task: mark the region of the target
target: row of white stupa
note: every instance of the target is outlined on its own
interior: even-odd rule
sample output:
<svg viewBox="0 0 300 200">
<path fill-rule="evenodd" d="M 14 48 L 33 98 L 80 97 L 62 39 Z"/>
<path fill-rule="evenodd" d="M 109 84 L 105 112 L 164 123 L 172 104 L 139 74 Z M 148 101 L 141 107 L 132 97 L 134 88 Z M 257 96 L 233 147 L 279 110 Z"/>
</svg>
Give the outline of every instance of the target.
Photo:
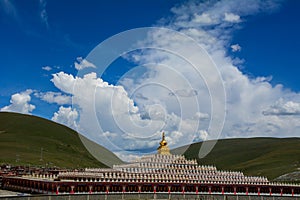
<svg viewBox="0 0 300 200">
<path fill-rule="evenodd" d="M 247 184 L 262 185 L 270 183 L 267 178 L 254 176 L 245 176 L 242 172 L 224 171 L 217 170 L 217 168 L 213 166 L 198 165 L 197 160 L 187 160 L 183 155 L 171 155 L 163 133 L 163 137 L 158 148 L 158 154 L 144 156 L 134 162 L 120 165 L 114 165 L 113 168 L 102 168 L 86 169 L 82 172 L 64 172 L 59 174 L 59 178 L 62 180 L 71 180 L 69 179 L 80 181 L 88 180 L 92 181 L 111 182 L 136 182 L 151 183 L 155 182 L 172 183 L 206 183 L 229 184 Z"/>
</svg>

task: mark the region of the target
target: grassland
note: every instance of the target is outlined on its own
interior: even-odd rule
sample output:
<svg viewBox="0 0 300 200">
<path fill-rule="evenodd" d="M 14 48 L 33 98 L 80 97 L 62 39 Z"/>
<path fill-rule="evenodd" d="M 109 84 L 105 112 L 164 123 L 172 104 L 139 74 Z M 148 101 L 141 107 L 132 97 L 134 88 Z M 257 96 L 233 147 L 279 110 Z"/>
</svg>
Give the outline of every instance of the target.
<svg viewBox="0 0 300 200">
<path fill-rule="evenodd" d="M 106 166 L 93 157 L 86 149 L 82 143 L 77 132 L 67 127 L 45 119 L 34 116 L 20 114 L 0 112 L 0 163 L 8 163 L 14 165 L 24 165 L 47 166 L 51 167 L 54 166 L 70 168 L 95 167 L 104 167 Z M 105 152 L 109 158 L 120 161 L 115 155 L 97 144 L 93 144 L 96 152 L 97 150 L 99 154 Z M 86 139 L 84 140 L 92 143 L 94 143 Z"/>
<path fill-rule="evenodd" d="M 9 163 L 15 165 L 55 166 L 71 168 L 92 167 L 105 167 L 105 164 L 98 161 L 87 151 L 79 137 L 78 133 L 71 129 L 51 121 L 34 116 L 11 113 L 0 112 L 0 163 Z M 212 151 L 204 158 L 199 159 L 198 154 L 202 143 L 197 143 L 193 144 L 188 147 L 182 147 L 171 151 L 174 153 L 183 148 L 187 148 L 184 154 L 188 158 L 196 158 L 200 164 L 209 165 L 215 165 L 218 169 L 243 171 L 246 175 L 252 175 L 265 176 L 272 180 L 279 176 L 293 172 L 298 172 L 293 174 L 299 174 L 300 164 L 300 138 L 256 138 L 240 139 L 233 139 L 219 140 Z M 118 164 L 123 162 L 112 153 L 106 149 L 84 138 L 83 141 L 93 148 L 93 155 L 98 155 L 113 164 Z"/>
<path fill-rule="evenodd" d="M 198 154 L 202 143 L 196 143 L 191 145 L 184 154 L 188 158 L 195 158 L 200 164 L 217 166 L 217 168 L 225 170 L 236 170 L 244 172 L 247 175 L 252 175 L 265 176 L 272 180 L 281 175 L 297 171 L 300 169 L 300 138 L 248 138 L 250 139 L 242 138 L 232 139 L 219 140 L 213 149 L 205 158 L 199 159 Z"/>
</svg>

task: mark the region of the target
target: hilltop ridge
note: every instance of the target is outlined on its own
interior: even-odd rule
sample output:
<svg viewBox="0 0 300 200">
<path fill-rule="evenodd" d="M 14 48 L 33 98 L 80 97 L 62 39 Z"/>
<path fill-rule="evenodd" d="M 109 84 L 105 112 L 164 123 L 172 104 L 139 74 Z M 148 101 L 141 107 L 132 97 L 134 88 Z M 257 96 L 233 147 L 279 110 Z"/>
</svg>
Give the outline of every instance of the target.
<svg viewBox="0 0 300 200">
<path fill-rule="evenodd" d="M 0 164 L 25 165 L 46 166 L 50 167 L 54 166 L 66 168 L 101 167 L 108 167 L 96 159 L 88 152 L 83 144 L 81 138 L 86 143 L 93 146 L 94 151 L 93 154 L 99 154 L 113 164 L 119 164 L 124 163 L 118 157 L 107 149 L 87 139 L 80 135 L 75 131 L 65 126 L 46 119 L 34 116 L 15 113 L 0 112 Z M 300 179 L 300 138 L 236 138 L 218 140 L 213 150 L 203 159 L 198 159 L 198 154 L 202 143 L 197 143 L 171 150 L 171 153 L 176 154 L 182 149 L 187 149 L 184 154 L 187 159 L 197 159 L 199 164 L 208 165 L 214 165 L 219 169 L 223 170 L 242 171 L 245 175 L 260 176 L 267 176 L 270 180 L 297 181 Z"/>
<path fill-rule="evenodd" d="M 212 151 L 204 158 L 200 159 L 198 155 L 202 142 L 191 144 L 188 148 L 188 146 L 181 147 L 173 150 L 172 153 L 180 152 L 178 151 L 183 148 L 187 149 L 184 154 L 188 158 L 193 158 L 197 159 L 198 163 L 208 165 L 215 165 L 219 169 L 241 171 L 246 175 L 265 176 L 272 180 L 282 175 L 300 171 L 300 138 L 268 138 L 263 137 L 259 138 L 239 138 L 218 140 Z M 294 181 L 291 179 L 287 179 L 284 181 Z"/>
<path fill-rule="evenodd" d="M 65 126 L 46 119 L 35 116 L 16 113 L 0 112 L 0 164 L 5 163 L 15 165 L 24 165 L 47 166 L 51 167 L 53 166 L 69 168 L 96 167 L 107 167 L 106 165 L 100 162 L 91 155 L 82 143 L 81 139 L 94 146 L 95 151 L 101 154 L 105 153 L 114 163 L 122 163 L 122 161 L 114 154 L 103 147 L 91 141 L 79 134 L 75 131 Z"/>
</svg>

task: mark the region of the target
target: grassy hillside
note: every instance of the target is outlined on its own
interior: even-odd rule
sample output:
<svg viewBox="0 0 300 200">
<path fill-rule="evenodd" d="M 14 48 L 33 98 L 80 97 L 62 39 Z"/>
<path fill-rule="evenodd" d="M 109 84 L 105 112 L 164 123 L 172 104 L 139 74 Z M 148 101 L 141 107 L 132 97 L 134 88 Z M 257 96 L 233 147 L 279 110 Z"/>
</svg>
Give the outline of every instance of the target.
<svg viewBox="0 0 300 200">
<path fill-rule="evenodd" d="M 202 143 L 195 143 L 190 146 L 185 153 L 186 158 L 196 158 L 200 164 L 216 165 L 218 169 L 243 171 L 247 175 L 253 175 L 266 176 L 271 180 L 281 175 L 300 170 L 300 138 L 251 138 L 249 139 L 233 139 L 219 140 L 214 148 L 205 158 L 201 159 L 198 158 L 198 153 Z M 172 151 L 175 153 L 179 149 Z"/>
<path fill-rule="evenodd" d="M 77 132 L 67 127 L 45 119 L 34 116 L 12 113 L 0 112 L 0 163 L 9 163 L 15 165 L 22 165 L 55 166 L 71 168 L 86 167 L 105 167 L 105 165 L 96 160 L 86 149 L 82 143 Z M 84 142 L 86 142 L 93 145 L 94 151 L 100 154 L 104 154 L 110 159 L 117 163 L 122 163 L 115 155 L 104 148 L 84 138 Z"/>
<path fill-rule="evenodd" d="M 64 126 L 48 120 L 33 116 L 11 113 L 0 112 L 0 163 L 9 163 L 15 165 L 24 165 L 55 166 L 71 168 L 86 167 L 102 167 L 109 165 L 122 163 L 122 161 L 112 153 L 106 149 L 84 138 L 80 139 L 81 136 L 76 132 Z M 247 175 L 253 175 L 266 176 L 271 180 L 284 174 L 300 171 L 300 138 L 286 138 L 282 139 L 276 138 L 252 138 L 248 139 L 233 139 L 219 140 L 213 150 L 203 159 L 198 159 L 198 153 L 202 143 L 197 143 L 190 145 L 185 153 L 186 158 L 196 158 L 200 164 L 211 165 L 216 165 L 218 169 L 243 171 Z M 106 161 L 105 164 L 98 162 L 85 148 L 82 141 L 92 147 L 93 155 Z M 172 150 L 175 155 L 179 149 Z"/>
</svg>

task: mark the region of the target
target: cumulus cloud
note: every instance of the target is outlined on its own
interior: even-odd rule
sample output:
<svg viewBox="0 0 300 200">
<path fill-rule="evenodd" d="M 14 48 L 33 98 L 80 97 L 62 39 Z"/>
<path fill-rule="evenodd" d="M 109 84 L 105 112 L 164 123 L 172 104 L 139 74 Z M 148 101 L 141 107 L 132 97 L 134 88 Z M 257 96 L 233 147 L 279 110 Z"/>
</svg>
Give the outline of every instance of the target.
<svg viewBox="0 0 300 200">
<path fill-rule="evenodd" d="M 239 44 L 235 44 L 230 46 L 232 51 L 233 52 L 237 52 L 241 51 L 242 48 L 241 47 Z"/>
<path fill-rule="evenodd" d="M 241 20 L 244 24 L 251 15 L 255 15 L 260 12 L 268 12 L 273 11 L 279 8 L 281 5 L 274 1 L 225 1 L 208 1 L 201 3 L 192 1 L 172 8 L 173 15 L 167 19 L 163 20 L 164 24 L 160 24 L 161 26 L 173 29 L 189 36 L 199 43 L 211 56 L 222 76 L 226 92 L 227 103 L 226 121 L 221 138 L 236 137 L 275 136 L 296 136 L 300 126 L 297 117 L 281 118 L 277 118 L 281 115 L 273 116 L 269 115 L 272 113 L 295 113 L 297 105 L 289 103 L 288 105 L 285 104 L 284 112 L 279 112 L 278 106 L 274 109 L 273 102 L 277 101 L 281 98 L 286 101 L 299 102 L 300 94 L 285 89 L 282 85 L 273 85 L 269 82 L 272 76 L 252 78 L 244 74 L 235 64 L 237 60 L 226 55 L 232 39 L 232 32 L 241 27 Z M 164 52 L 151 50 L 145 50 L 142 54 L 132 55 L 131 60 L 139 64 L 146 63 L 155 63 L 162 66 L 168 66 L 185 76 L 188 81 L 192 83 L 192 88 L 197 92 L 197 96 L 199 107 L 210 116 L 210 104 L 209 100 L 211 91 L 207 90 L 206 86 L 189 66 L 189 64 L 183 61 L 177 56 L 171 55 Z M 192 55 L 195 54 L 188 43 L 171 34 L 163 34 L 161 30 L 151 32 L 146 43 L 164 49 L 177 48 Z M 171 75 L 170 70 L 162 67 L 148 67 L 147 72 L 148 76 L 139 74 L 131 81 L 135 84 L 139 84 L 146 81 L 151 82 L 162 82 L 163 79 L 177 86 L 183 83 L 175 76 Z M 170 105 L 171 100 L 167 98 L 158 90 L 153 90 L 158 100 L 155 101 L 165 102 L 167 112 L 172 112 L 178 114 Z M 231 51 L 240 51 L 241 47 L 237 44 L 231 46 Z M 136 100 L 137 106 L 148 101 Z M 129 90 L 133 87 L 132 84 L 124 87 Z M 176 94 L 176 89 L 168 94 Z M 198 130 L 205 130 L 202 126 Z M 181 92 L 176 95 L 180 98 Z M 208 137 L 211 133 L 208 130 Z M 147 93 L 147 97 L 152 96 Z M 185 136 L 189 134 L 184 132 Z M 266 109 L 270 108 L 274 110 Z"/>
<path fill-rule="evenodd" d="M 52 69 L 53 68 L 49 66 L 45 66 L 41 68 L 46 71 L 51 71 Z"/>
<path fill-rule="evenodd" d="M 71 104 L 71 96 L 63 94 L 60 92 L 54 92 L 50 91 L 45 93 L 41 92 L 38 92 L 34 93 L 35 96 L 49 103 L 55 103 L 59 105 L 62 105 Z"/>
<path fill-rule="evenodd" d="M 240 16 L 238 15 L 236 15 L 232 13 L 227 13 L 226 11 L 225 16 L 224 20 L 226 20 L 224 21 L 235 23 L 240 22 Z"/>
<path fill-rule="evenodd" d="M 54 113 L 54 114 L 52 118 L 53 121 L 63 124 L 75 130 L 78 128 L 77 121 L 79 116 L 77 110 L 75 108 L 67 107 L 60 106 L 58 111 Z"/>
<path fill-rule="evenodd" d="M 28 90 L 18 93 L 12 95 L 11 98 L 10 102 L 11 104 L 2 108 L 1 107 L 1 111 L 18 112 L 18 113 L 29 114 L 35 109 L 35 105 L 31 104 L 30 105 L 31 97 L 30 95 L 33 93 L 33 90 L 29 89 Z"/>
<path fill-rule="evenodd" d="M 197 130 L 196 136 L 193 141 L 194 142 L 196 142 L 205 141 L 209 134 L 208 133 L 206 130 L 199 130 L 198 132 Z"/>
<path fill-rule="evenodd" d="M 90 73 L 86 74 L 82 77 L 75 76 L 61 72 L 53 75 L 52 81 L 57 88 L 64 92 L 72 95 L 73 99 L 73 103 L 80 117 L 78 121 L 78 131 L 91 139 L 108 148 L 109 148 L 123 157 L 127 155 L 139 154 L 143 151 L 151 152 L 155 150 L 161 137 L 161 131 L 165 130 L 167 137 L 172 136 L 171 146 L 179 146 L 184 144 L 184 138 L 192 141 L 195 136 L 193 130 L 196 130 L 199 125 L 199 119 L 207 119 L 205 114 L 194 113 L 193 117 L 182 120 L 180 116 L 166 111 L 166 108 L 159 103 L 155 104 L 145 104 L 142 108 L 137 107 L 123 86 L 116 86 L 108 83 L 97 77 L 96 73 Z M 65 124 L 64 119 L 54 119 Z M 190 133 L 189 138 L 182 133 Z M 178 132 L 182 134 L 173 134 L 174 130 Z"/>
<path fill-rule="evenodd" d="M 204 24 L 212 24 L 213 22 L 213 20 L 208 13 L 203 13 L 200 15 L 196 14 L 194 15 L 194 19 L 193 19 L 195 23 Z"/>
<path fill-rule="evenodd" d="M 263 112 L 264 115 L 300 115 L 300 103 L 291 101 L 286 101 L 286 102 L 282 99 L 276 102 L 276 103 L 266 110 L 264 111 Z"/>
<path fill-rule="evenodd" d="M 163 30 L 152 30 L 145 41 L 139 42 L 162 49 L 178 49 L 188 55 L 183 58 L 170 52 L 148 49 L 133 52 L 125 58 L 144 67 L 138 67 L 131 70 L 119 80 L 119 85 L 113 85 L 104 81 L 94 73 L 83 74 L 82 76 L 75 76 L 62 72 L 53 75 L 52 81 L 57 88 L 73 97 L 73 104 L 78 112 L 78 130 L 93 140 L 115 152 L 123 158 L 134 157 L 140 153 L 151 152 L 155 150 L 161 135 L 161 131 L 165 131 L 171 148 L 187 144 L 193 141 L 212 139 L 209 127 L 209 122 L 212 117 L 212 110 L 220 110 L 220 107 L 212 107 L 212 97 L 216 101 L 222 100 L 211 96 L 215 93 L 221 92 L 219 85 L 215 84 L 215 74 L 205 77 L 195 69 L 187 60 L 196 58 L 205 71 L 206 64 L 188 41 L 175 34 L 168 34 Z M 222 0 L 200 2 L 190 1 L 171 9 L 172 14 L 169 18 L 161 20 L 161 26 L 175 30 L 190 37 L 199 44 L 209 53 L 222 77 L 226 93 L 226 120 L 221 138 L 240 137 L 275 136 L 296 136 L 300 129 L 300 121 L 296 115 L 272 115 L 276 113 L 297 113 L 297 106 L 300 101 L 300 95 L 285 88 L 281 85 L 270 85 L 270 77 L 262 77 L 252 78 L 243 73 L 239 68 L 235 66 L 236 59 L 228 56 L 228 48 L 231 44 L 232 32 L 241 27 L 241 22 L 245 23 L 251 15 L 276 9 L 280 6 L 277 2 L 252 0 L 246 1 Z M 88 64 L 81 62 L 85 59 L 80 58 L 75 66 L 78 70 L 90 67 L 96 69 L 97 63 L 90 59 Z M 284 103 L 274 106 L 274 102 L 278 101 L 281 97 Z M 230 48 L 240 50 L 239 45 Z M 209 91 L 208 83 L 212 84 Z M 149 65 L 142 65 L 146 63 L 152 63 Z"/>
<path fill-rule="evenodd" d="M 199 119 L 204 120 L 209 118 L 209 115 L 206 113 L 196 112 L 195 116 L 194 117 L 195 119 Z"/>
<path fill-rule="evenodd" d="M 91 68 L 89 67 L 93 68 L 96 68 L 96 66 L 92 63 L 88 61 L 87 60 L 82 58 L 83 57 L 77 57 L 76 62 L 74 62 L 74 65 L 77 70 L 81 70 L 85 68 Z"/>
</svg>

